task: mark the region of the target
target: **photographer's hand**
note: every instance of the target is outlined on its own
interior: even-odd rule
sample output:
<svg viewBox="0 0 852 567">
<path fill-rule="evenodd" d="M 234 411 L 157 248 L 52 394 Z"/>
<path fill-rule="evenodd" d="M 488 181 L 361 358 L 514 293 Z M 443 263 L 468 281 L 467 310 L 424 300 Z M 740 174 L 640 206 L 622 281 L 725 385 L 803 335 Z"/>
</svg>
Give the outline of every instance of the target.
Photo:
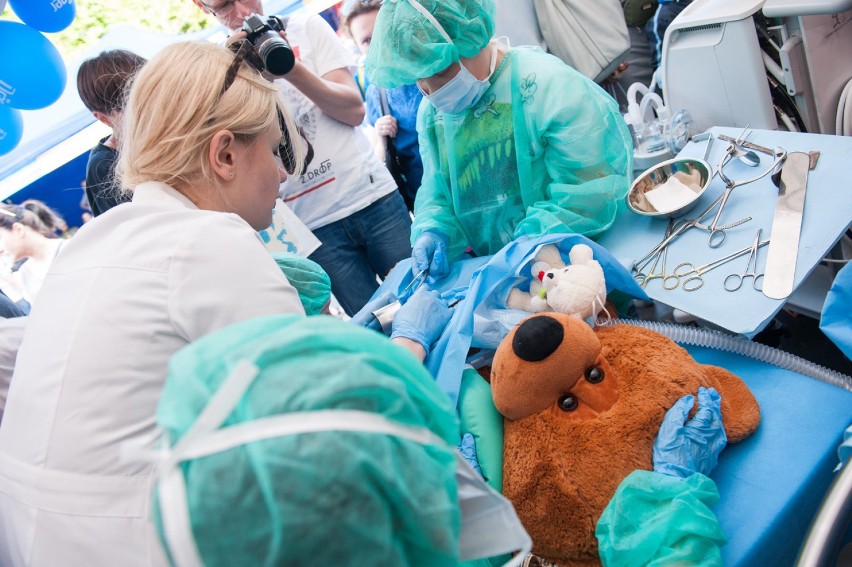
<svg viewBox="0 0 852 567">
<path fill-rule="evenodd" d="M 325 114 L 345 124 L 355 127 L 362 125 L 365 114 L 365 107 L 352 73 L 347 67 L 333 68 L 319 77 L 302 63 L 297 56 L 294 68 L 282 77 L 289 82 L 312 101 Z M 317 44 L 341 42 L 332 29 L 318 16 L 313 16 L 306 26 L 317 35 L 324 35 L 328 37 L 316 37 Z M 298 44 L 290 44 L 294 51 L 298 51 Z M 279 32 L 282 37 L 286 37 L 285 32 Z"/>
<path fill-rule="evenodd" d="M 374 126 L 378 135 L 383 136 L 388 136 L 392 138 L 396 137 L 398 127 L 396 118 L 391 115 L 386 115 L 377 119 Z"/>
</svg>

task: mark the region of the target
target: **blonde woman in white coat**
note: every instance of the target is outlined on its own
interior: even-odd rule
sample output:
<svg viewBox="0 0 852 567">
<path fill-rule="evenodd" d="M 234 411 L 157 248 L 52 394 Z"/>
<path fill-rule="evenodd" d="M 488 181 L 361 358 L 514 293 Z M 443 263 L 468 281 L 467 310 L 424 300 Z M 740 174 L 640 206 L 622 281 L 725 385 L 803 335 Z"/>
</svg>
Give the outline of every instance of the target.
<svg viewBox="0 0 852 567">
<path fill-rule="evenodd" d="M 184 43 L 169 46 L 142 68 L 129 96 L 120 168 L 125 187 L 132 188 L 132 201 L 115 207 L 82 227 L 54 262 L 41 287 L 38 305 L 33 309 L 18 356 L 0 432 L 0 565 L 44 567 L 62 565 L 141 567 L 166 564 L 149 519 L 152 465 L 123 460 L 122 445 L 154 446 L 155 412 L 170 356 L 186 344 L 224 326 L 261 315 L 304 312 L 296 292 L 283 275 L 255 232 L 270 225 L 280 183 L 287 175 L 281 159 L 282 125 L 292 140 L 296 131 L 284 108 L 277 88 L 230 50 L 212 44 Z M 294 170 L 301 157 L 290 154 L 285 159 Z"/>
</svg>

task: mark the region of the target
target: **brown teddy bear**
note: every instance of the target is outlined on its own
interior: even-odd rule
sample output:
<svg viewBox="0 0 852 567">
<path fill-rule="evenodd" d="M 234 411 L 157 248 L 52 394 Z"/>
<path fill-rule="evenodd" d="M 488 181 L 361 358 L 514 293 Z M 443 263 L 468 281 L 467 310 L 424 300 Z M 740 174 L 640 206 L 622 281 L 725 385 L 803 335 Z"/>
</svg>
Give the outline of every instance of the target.
<svg viewBox="0 0 852 567">
<path fill-rule="evenodd" d="M 598 519 L 623 479 L 635 469 L 653 470 L 652 447 L 666 411 L 685 394 L 695 394 L 700 386 L 713 387 L 720 393 L 723 422 L 729 442 L 738 442 L 755 431 L 760 421 L 759 406 L 742 380 L 722 368 L 697 363 L 684 349 L 662 335 L 643 328 L 623 324 L 594 329 L 580 319 L 559 313 L 540 313 L 525 319 L 504 338 L 495 354 L 490 376 L 494 403 L 504 417 L 503 491 L 514 505 L 524 525 L 532 537 L 534 554 L 563 565 L 600 565 L 595 530 Z"/>
</svg>

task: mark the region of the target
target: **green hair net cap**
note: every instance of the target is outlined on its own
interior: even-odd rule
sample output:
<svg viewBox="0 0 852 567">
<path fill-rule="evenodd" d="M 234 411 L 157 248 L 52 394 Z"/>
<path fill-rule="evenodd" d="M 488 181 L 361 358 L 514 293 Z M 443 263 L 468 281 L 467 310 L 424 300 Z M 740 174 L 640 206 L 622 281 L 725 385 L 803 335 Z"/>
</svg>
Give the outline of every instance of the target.
<svg viewBox="0 0 852 567">
<path fill-rule="evenodd" d="M 306 433 L 259 441 L 180 464 L 187 484 L 187 503 L 196 545 L 206 566 L 298 564 L 306 559 L 318 565 L 444 565 L 457 563 L 461 518 L 456 491 L 454 446 L 458 439 L 458 423 L 450 401 L 415 357 L 380 334 L 327 316 L 305 318 L 291 315 L 257 318 L 222 329 L 191 344 L 172 356 L 156 419 L 173 445 L 184 435 L 238 362 L 248 360 L 261 370 L 223 427 L 286 413 L 329 409 L 371 411 L 404 425 L 427 428 L 447 442 L 447 446 L 422 445 L 389 435 L 346 431 Z M 162 524 L 155 496 L 155 517 L 162 537 Z"/>
<path fill-rule="evenodd" d="M 487 45 L 494 33 L 495 7 L 493 0 L 419 0 L 420 4 L 438 21 L 452 41 L 448 42 L 438 29 L 408 0 L 385 0 L 377 16 L 370 46 L 365 63 L 365 69 L 370 81 L 382 87 L 391 88 L 414 83 L 419 79 L 433 76 L 461 58 L 471 58 Z"/>
<path fill-rule="evenodd" d="M 297 291 L 307 315 L 319 315 L 331 296 L 331 285 L 329 276 L 316 262 L 293 254 L 285 253 L 273 253 L 273 257 L 285 276 Z"/>
</svg>

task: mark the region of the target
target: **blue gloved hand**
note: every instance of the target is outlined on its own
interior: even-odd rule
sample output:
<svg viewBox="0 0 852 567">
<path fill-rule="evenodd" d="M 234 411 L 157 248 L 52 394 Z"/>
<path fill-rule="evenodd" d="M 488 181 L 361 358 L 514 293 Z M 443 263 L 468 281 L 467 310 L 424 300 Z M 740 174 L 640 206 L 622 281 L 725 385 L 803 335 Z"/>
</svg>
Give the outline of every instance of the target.
<svg viewBox="0 0 852 567">
<path fill-rule="evenodd" d="M 465 433 L 458 444 L 457 447 L 462 456 L 480 476 L 483 476 L 477 457 L 475 439 L 472 433 Z"/>
<path fill-rule="evenodd" d="M 719 455 L 728 440 L 723 427 L 720 407 L 721 397 L 715 389 L 700 387 L 698 393 L 699 407 L 694 417 L 685 423 L 695 399 L 691 394 L 681 398 L 666 414 L 655 442 L 653 449 L 654 471 L 672 476 L 685 478 L 697 471 L 708 476 L 717 464 Z"/>
<path fill-rule="evenodd" d="M 354 315 L 350 320 L 351 323 L 361 326 L 372 328 L 381 332 L 381 326 L 373 314 L 374 311 L 391 303 L 397 299 L 391 292 L 385 292 L 369 302 Z"/>
<path fill-rule="evenodd" d="M 449 274 L 448 244 L 446 236 L 439 232 L 426 230 L 416 240 L 412 250 L 413 268 L 415 275 L 428 268 L 430 277 L 438 279 Z"/>
<path fill-rule="evenodd" d="M 425 349 L 427 356 L 433 342 L 438 339 L 451 318 L 452 312 L 446 301 L 441 299 L 437 291 L 431 291 L 421 286 L 395 314 L 393 321 L 391 338 L 407 338 L 420 344 Z"/>
</svg>

